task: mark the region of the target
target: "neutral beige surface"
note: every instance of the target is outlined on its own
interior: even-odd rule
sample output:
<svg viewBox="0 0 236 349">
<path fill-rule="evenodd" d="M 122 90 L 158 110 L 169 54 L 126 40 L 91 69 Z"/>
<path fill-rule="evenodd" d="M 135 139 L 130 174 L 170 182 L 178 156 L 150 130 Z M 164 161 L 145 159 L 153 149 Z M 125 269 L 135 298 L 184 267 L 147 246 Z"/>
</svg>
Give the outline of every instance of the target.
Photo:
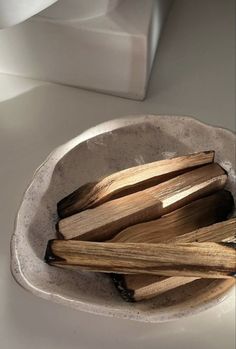
<svg viewBox="0 0 236 349">
<path fill-rule="evenodd" d="M 35 349 L 114 348 L 157 348 L 170 349 L 175 348 L 230 349 L 235 349 L 235 296 L 234 292 L 225 302 L 206 312 L 190 318 L 167 324 L 145 324 L 100 317 L 78 312 L 39 299 L 20 289 L 12 279 L 9 272 L 9 241 L 13 228 L 13 221 L 23 192 L 30 180 L 34 170 L 45 158 L 52 149 L 91 126 L 109 119 L 129 114 L 156 113 L 192 115 L 203 121 L 235 130 L 235 2 L 231 0 L 177 0 L 173 7 L 167 24 L 163 34 L 153 72 L 147 100 L 143 102 L 136 102 L 65 87 L 29 81 L 10 77 L 0 76 L 0 183 L 0 220 L 1 224 L 0 247 L 0 336 L 2 348 L 19 349 L 34 347 Z"/>
</svg>

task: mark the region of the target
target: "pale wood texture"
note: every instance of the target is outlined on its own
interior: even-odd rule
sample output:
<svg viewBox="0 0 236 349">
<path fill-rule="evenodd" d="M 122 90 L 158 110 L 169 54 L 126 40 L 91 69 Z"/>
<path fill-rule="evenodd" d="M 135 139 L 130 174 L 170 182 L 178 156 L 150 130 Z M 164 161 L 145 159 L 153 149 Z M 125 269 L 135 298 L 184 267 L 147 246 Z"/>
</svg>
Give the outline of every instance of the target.
<svg viewBox="0 0 236 349">
<path fill-rule="evenodd" d="M 128 274 L 124 275 L 118 274 L 111 274 L 112 279 L 115 285 L 123 299 L 129 302 L 134 302 L 141 301 L 153 298 L 159 295 L 168 291 L 187 284 L 199 279 L 200 278 L 194 277 L 188 277 L 174 276 L 170 277 L 154 275 L 146 274 Z"/>
<path fill-rule="evenodd" d="M 227 180 L 227 176 L 225 172 L 219 165 L 215 164 L 206 165 L 176 177 L 165 182 L 139 192 L 122 197 L 118 199 L 112 200 L 92 209 L 89 209 L 66 218 L 59 221 L 58 228 L 61 235 L 66 239 L 75 239 L 97 241 L 103 241 L 112 238 L 123 229 L 131 225 L 151 220 L 159 217 L 187 204 L 196 199 L 205 196 L 223 188 Z"/>
<path fill-rule="evenodd" d="M 236 273 L 236 243 L 220 243 L 206 242 L 200 243 L 196 242 L 192 243 L 175 243 L 171 244 L 124 243 L 95 242 L 68 240 L 51 240 L 48 246 L 46 256 L 47 262 L 53 265 L 75 265 L 80 267 L 85 270 L 100 272 L 129 273 L 141 273 L 154 274 L 168 276 L 183 276 L 213 278 L 226 278 L 233 277 Z"/>
<path fill-rule="evenodd" d="M 206 151 L 179 157 L 157 161 L 150 163 L 129 168 L 115 173 L 107 177 L 96 183 L 89 183 L 84 185 L 63 199 L 58 204 L 58 213 L 61 218 L 64 218 L 85 209 L 97 206 L 113 198 L 117 198 L 122 196 L 142 190 L 148 187 L 156 185 L 177 175 L 180 173 L 201 165 L 212 163 L 214 159 L 214 151 Z"/>
<path fill-rule="evenodd" d="M 143 223 L 131 226 L 123 230 L 110 240 L 110 242 L 134 242 L 157 243 L 163 242 L 175 237 L 197 229 L 226 219 L 232 209 L 234 204 L 232 194 L 225 190 L 221 190 L 221 191 L 203 198 L 196 200 L 187 205 L 172 212 L 158 219 Z"/>
<path fill-rule="evenodd" d="M 124 298 L 129 301 L 139 301 L 145 299 L 149 299 L 159 295 L 173 288 L 184 285 L 191 282 L 197 278 L 189 277 L 167 277 L 144 274 L 129 274 L 123 275 L 113 274 L 112 279 Z M 210 241 L 215 242 L 219 242 L 224 240 L 231 241 L 236 238 L 236 218 L 233 218 L 226 221 L 218 223 L 175 237 L 169 237 L 163 240 L 167 243 L 184 242 L 184 243 L 191 242 L 206 242 Z"/>
</svg>

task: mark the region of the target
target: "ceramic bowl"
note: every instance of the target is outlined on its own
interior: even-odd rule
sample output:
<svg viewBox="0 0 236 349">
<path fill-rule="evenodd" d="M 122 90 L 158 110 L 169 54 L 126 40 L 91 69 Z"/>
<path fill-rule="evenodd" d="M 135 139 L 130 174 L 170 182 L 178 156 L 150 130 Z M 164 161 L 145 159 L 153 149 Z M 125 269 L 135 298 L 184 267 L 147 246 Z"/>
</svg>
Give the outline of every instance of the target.
<svg viewBox="0 0 236 349">
<path fill-rule="evenodd" d="M 89 130 L 53 151 L 36 172 L 30 185 L 24 195 L 22 203 L 17 216 L 15 228 L 11 243 L 11 268 L 14 277 L 19 284 L 36 295 L 80 310 L 98 314 L 149 322 L 160 322 L 180 318 L 206 309 L 224 300 L 233 285 L 233 280 L 200 280 L 166 293 L 151 300 L 135 303 L 127 303 L 123 301 L 108 276 L 104 274 L 65 270 L 47 265 L 43 260 L 47 240 L 56 237 L 55 224 L 57 220 L 56 204 L 59 200 L 82 184 L 94 181 L 101 177 L 132 166 L 161 159 L 190 153 L 198 151 L 214 149 L 216 153 L 216 159 L 229 173 L 228 189 L 235 195 L 236 180 L 235 169 L 235 150 L 236 135 L 227 130 L 206 125 L 189 117 L 165 116 L 158 116 L 148 115 L 110 121 L 95 127 Z"/>
</svg>

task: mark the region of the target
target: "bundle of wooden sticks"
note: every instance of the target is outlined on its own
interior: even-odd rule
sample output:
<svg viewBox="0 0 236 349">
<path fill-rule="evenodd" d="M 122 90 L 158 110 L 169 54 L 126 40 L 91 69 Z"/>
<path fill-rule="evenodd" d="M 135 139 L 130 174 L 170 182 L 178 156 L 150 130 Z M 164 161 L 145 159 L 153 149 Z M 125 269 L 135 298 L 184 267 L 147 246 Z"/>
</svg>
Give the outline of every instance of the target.
<svg viewBox="0 0 236 349">
<path fill-rule="evenodd" d="M 60 219 L 57 225 L 58 239 L 48 241 L 44 260 L 51 265 L 62 267 L 77 267 L 85 270 L 110 273 L 113 280 L 122 297 L 128 301 L 138 301 L 151 298 L 169 290 L 201 278 L 227 278 L 236 276 L 236 251 L 235 246 L 236 218 L 227 219 L 233 210 L 234 202 L 231 193 L 224 189 L 227 179 L 227 173 L 220 165 L 214 162 L 214 151 L 206 151 L 170 159 L 162 160 L 126 169 L 106 177 L 95 183 L 85 184 L 58 203 L 58 214 Z"/>
</svg>

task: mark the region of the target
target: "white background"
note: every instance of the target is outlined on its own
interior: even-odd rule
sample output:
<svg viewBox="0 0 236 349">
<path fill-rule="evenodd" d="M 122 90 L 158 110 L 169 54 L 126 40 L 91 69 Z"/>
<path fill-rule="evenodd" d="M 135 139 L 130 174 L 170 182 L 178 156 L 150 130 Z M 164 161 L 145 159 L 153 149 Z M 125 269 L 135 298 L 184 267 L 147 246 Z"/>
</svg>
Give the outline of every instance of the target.
<svg viewBox="0 0 236 349">
<path fill-rule="evenodd" d="M 227 300 L 210 310 L 192 317 L 165 324 L 146 324 L 96 316 L 72 310 L 68 308 L 47 302 L 24 291 L 12 279 L 9 269 L 9 243 L 13 228 L 14 219 L 24 190 L 28 184 L 36 167 L 42 162 L 51 150 L 90 127 L 107 120 L 131 114 L 153 113 L 164 114 L 191 115 L 205 122 L 235 130 L 235 2 L 230 0 L 176 0 L 163 32 L 151 78 L 147 99 L 143 102 L 132 101 L 67 87 L 8 76 L 0 75 L 0 267 L 0 347 L 4 349 L 19 349 L 32 348 L 37 349 L 112 348 L 135 348 L 228 349 L 235 349 L 235 290 L 233 290 Z"/>
</svg>

